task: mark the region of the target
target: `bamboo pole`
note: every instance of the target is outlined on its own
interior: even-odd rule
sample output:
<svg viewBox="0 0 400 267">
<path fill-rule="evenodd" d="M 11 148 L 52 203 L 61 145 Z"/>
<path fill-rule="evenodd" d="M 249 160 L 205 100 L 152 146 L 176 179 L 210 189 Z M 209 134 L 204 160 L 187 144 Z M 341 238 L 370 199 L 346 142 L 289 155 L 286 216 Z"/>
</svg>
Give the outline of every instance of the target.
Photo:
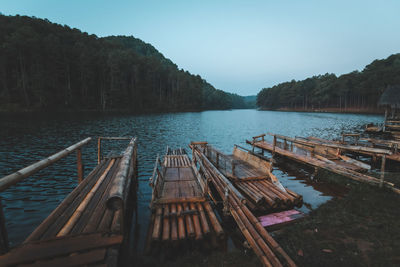
<svg viewBox="0 0 400 267">
<path fill-rule="evenodd" d="M 384 155 L 382 155 L 381 171 L 380 178 L 380 182 L 379 187 L 381 187 L 382 188 L 384 181 L 385 170 L 386 156 Z"/>
<path fill-rule="evenodd" d="M 63 227 L 57 234 L 57 237 L 64 236 L 69 233 L 72 228 L 78 220 L 90 201 L 99 187 L 106 177 L 109 172 L 115 161 L 115 159 L 112 159 L 109 164 L 107 168 L 97 181 L 90 191 L 89 192 L 85 197 L 78 207 L 69 219 L 68 221 Z"/>
<path fill-rule="evenodd" d="M 205 213 L 203 207 L 201 203 L 197 203 L 197 207 L 198 211 L 199 211 L 201 224 L 202 228 L 204 234 L 207 235 L 210 233 L 210 230 Z"/>
<path fill-rule="evenodd" d="M 161 229 L 162 219 L 162 207 L 160 206 L 159 205 L 156 209 L 156 214 L 154 222 L 153 232 L 152 233 L 152 240 L 159 240 L 162 228 Z"/>
<path fill-rule="evenodd" d="M 171 240 L 174 241 L 178 240 L 178 232 L 177 221 L 176 216 L 172 216 L 170 219 L 171 225 Z M 176 209 L 176 204 L 171 204 L 171 213 L 176 214 L 177 210 Z"/>
<path fill-rule="evenodd" d="M 183 217 L 181 214 L 182 214 L 182 206 L 181 204 L 177 204 L 178 222 L 178 233 L 179 239 L 183 240 L 184 239 L 186 238 L 185 227 L 185 225 Z"/>
<path fill-rule="evenodd" d="M 0 179 L 0 192 L 5 190 L 11 186 L 26 178 L 44 168 L 63 158 L 71 153 L 77 149 L 88 143 L 92 139 L 89 137 L 63 150 L 31 165 L 20 170 L 12 174 L 6 176 Z"/>
<path fill-rule="evenodd" d="M 162 240 L 165 241 L 169 239 L 170 237 L 170 227 L 169 210 L 169 205 L 167 204 L 165 205 L 164 206 L 163 223 Z"/>
<path fill-rule="evenodd" d="M 193 214 L 192 217 L 193 222 L 195 231 L 196 240 L 202 239 L 202 234 L 200 222 L 198 214 Z M 195 204 L 194 203 L 190 203 L 190 209 L 198 211 Z"/>
</svg>

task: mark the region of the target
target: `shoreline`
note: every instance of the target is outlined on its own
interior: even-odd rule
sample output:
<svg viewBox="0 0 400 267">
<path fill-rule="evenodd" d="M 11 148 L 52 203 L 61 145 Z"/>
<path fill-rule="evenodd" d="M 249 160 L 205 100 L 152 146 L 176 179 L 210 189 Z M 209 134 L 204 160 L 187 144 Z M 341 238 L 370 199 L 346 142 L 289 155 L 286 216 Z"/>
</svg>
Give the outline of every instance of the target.
<svg viewBox="0 0 400 267">
<path fill-rule="evenodd" d="M 349 108 L 346 109 L 334 108 L 310 109 L 296 108 L 281 108 L 275 109 L 259 108 L 260 111 L 271 111 L 292 112 L 300 112 L 321 113 L 328 113 L 359 114 L 382 115 L 384 114 L 384 110 L 376 109 L 369 109 Z"/>
</svg>

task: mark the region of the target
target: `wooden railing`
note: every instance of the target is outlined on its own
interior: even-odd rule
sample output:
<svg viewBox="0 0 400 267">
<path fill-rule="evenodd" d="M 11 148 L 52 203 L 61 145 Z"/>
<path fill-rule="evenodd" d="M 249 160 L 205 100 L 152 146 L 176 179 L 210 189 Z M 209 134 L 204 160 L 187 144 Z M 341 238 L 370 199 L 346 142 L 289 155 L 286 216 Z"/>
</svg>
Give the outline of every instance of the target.
<svg viewBox="0 0 400 267">
<path fill-rule="evenodd" d="M 72 153 L 77 150 L 77 164 L 78 180 L 79 184 L 83 179 L 84 171 L 82 160 L 81 148 L 85 145 L 90 142 L 91 138 L 89 137 L 61 151 L 31 165 L 11 174 L 4 177 L 0 179 L 0 193 L 12 186 L 50 165 Z M 5 218 L 0 198 L 0 254 L 6 253 L 9 249 L 8 236 L 5 225 Z"/>
<path fill-rule="evenodd" d="M 154 167 L 153 173 L 149 180 L 149 183 L 150 185 L 153 189 L 151 204 L 152 206 L 153 201 L 161 195 L 159 195 L 161 192 L 161 186 L 162 182 L 160 182 L 160 179 L 163 180 L 163 171 L 164 171 L 162 163 L 161 163 L 159 155 L 157 153 L 157 156 Z M 160 166 L 161 170 L 159 168 Z"/>
</svg>

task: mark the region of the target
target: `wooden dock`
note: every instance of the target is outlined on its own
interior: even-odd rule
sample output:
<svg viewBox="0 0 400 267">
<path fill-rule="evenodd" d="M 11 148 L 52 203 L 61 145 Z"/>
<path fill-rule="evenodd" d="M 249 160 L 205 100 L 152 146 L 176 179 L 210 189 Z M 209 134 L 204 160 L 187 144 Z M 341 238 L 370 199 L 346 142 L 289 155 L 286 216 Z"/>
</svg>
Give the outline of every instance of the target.
<svg viewBox="0 0 400 267">
<path fill-rule="evenodd" d="M 281 210 L 290 209 L 296 206 L 302 206 L 302 197 L 296 193 L 288 189 L 283 187 L 275 175 L 271 171 L 271 166 L 269 162 L 258 157 L 236 146 L 234 147 L 232 155 L 226 155 L 210 145 L 206 145 L 206 153 L 207 157 L 220 172 L 229 179 L 236 188 L 249 200 L 247 203 L 252 210 Z"/>
<path fill-rule="evenodd" d="M 399 189 L 394 187 L 394 184 L 384 181 L 384 176 L 381 174 L 381 180 L 363 173 L 358 172 L 352 169 L 346 167 L 342 164 L 338 164 L 328 159 L 321 156 L 317 156 L 314 150 L 316 146 L 309 143 L 305 143 L 304 141 L 285 136 L 272 134 L 274 140 L 271 144 L 264 139 L 265 134 L 259 136 L 253 137 L 253 140 L 246 140 L 247 143 L 253 146 L 269 152 L 273 155 L 278 155 L 310 166 L 316 169 L 320 168 L 328 171 L 351 179 L 360 182 L 362 182 L 381 187 L 383 186 L 392 190 L 393 192 L 400 193 Z M 311 153 L 302 154 L 296 152 L 295 145 L 308 146 L 311 148 Z M 337 149 L 348 149 L 349 146 L 333 144 L 325 144 L 325 146 Z M 369 152 L 372 149 L 360 146 L 353 147 L 353 151 Z M 386 150 L 380 150 L 381 153 L 386 153 Z M 279 138 L 282 142 L 277 142 Z M 384 169 L 384 160 L 383 162 L 383 171 Z"/>
<path fill-rule="evenodd" d="M 192 162 L 183 149 L 172 150 L 167 148 L 167 152 L 162 161 L 157 157 L 154 169 L 153 175 L 150 179 L 150 184 L 153 189 L 153 194 L 151 203 L 152 213 L 148 234 L 147 249 L 151 250 L 153 245 L 164 245 L 182 243 L 193 241 L 198 244 L 206 243 L 212 238 L 220 239 L 224 237 L 224 232 L 207 198 L 205 184 L 194 166 Z"/>
<path fill-rule="evenodd" d="M 79 184 L 61 203 L 33 232 L 21 245 L 0 256 L 0 266 L 59 266 L 92 265 L 117 266 L 120 260 L 121 246 L 126 239 L 129 232 L 127 223 L 131 210 L 127 202 L 130 201 L 135 189 L 134 180 L 137 171 L 136 138 L 101 138 L 115 140 L 131 140 L 123 155 L 102 159 L 99 149 L 99 164 L 85 179 L 81 179 Z M 82 164 L 78 162 L 78 173 L 83 174 Z M 71 147 L 65 150 L 72 153 L 76 148 Z M 81 160 L 80 150 L 77 159 Z M 1 180 L 10 178 L 5 177 Z"/>
<path fill-rule="evenodd" d="M 246 199 L 236 188 L 225 175 L 220 172 L 211 162 L 207 156 L 207 142 L 192 142 L 191 146 L 194 163 L 198 167 L 203 179 L 206 184 L 211 183 L 224 203 L 224 210 L 232 216 L 249 245 L 260 260 L 263 266 L 297 266 L 293 261 L 279 245 L 269 234 L 257 218 L 253 214 L 246 205 Z"/>
</svg>

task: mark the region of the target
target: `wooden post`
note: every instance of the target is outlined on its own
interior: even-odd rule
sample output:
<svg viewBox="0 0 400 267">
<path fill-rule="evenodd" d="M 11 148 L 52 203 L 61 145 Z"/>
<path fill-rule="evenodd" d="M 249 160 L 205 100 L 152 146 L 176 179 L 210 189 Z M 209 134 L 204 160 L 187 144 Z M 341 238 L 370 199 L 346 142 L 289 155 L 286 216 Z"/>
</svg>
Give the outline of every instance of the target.
<svg viewBox="0 0 400 267">
<path fill-rule="evenodd" d="M 284 149 L 287 150 L 287 141 L 288 140 L 284 139 Z"/>
<path fill-rule="evenodd" d="M 216 166 L 218 169 L 219 165 L 219 154 L 220 153 L 216 152 Z"/>
<path fill-rule="evenodd" d="M 387 115 L 388 111 L 386 106 L 385 108 L 385 114 L 384 118 L 383 131 L 384 133 L 386 131 L 386 127 Z"/>
<path fill-rule="evenodd" d="M 5 223 L 5 218 L 3 210 L 2 201 L 1 197 L 0 200 L 0 255 L 3 254 L 4 254 L 9 251 L 9 247 L 8 234 L 6 230 Z"/>
<path fill-rule="evenodd" d="M 235 162 L 232 161 L 232 176 L 235 177 L 235 168 L 236 166 Z"/>
<path fill-rule="evenodd" d="M 101 137 L 99 137 L 98 140 L 98 164 L 100 164 L 101 160 Z"/>
<path fill-rule="evenodd" d="M 277 141 L 276 135 L 274 135 L 273 142 L 273 154 L 275 154 L 275 149 Z"/>
<path fill-rule="evenodd" d="M 78 179 L 78 183 L 81 183 L 83 181 L 84 173 L 84 168 L 82 162 L 82 156 L 81 149 L 77 149 L 77 167 Z"/>
<path fill-rule="evenodd" d="M 384 179 L 385 165 L 386 159 L 386 155 L 382 155 L 381 171 L 380 180 L 379 188 L 380 187 L 384 186 L 383 185 Z"/>
</svg>

